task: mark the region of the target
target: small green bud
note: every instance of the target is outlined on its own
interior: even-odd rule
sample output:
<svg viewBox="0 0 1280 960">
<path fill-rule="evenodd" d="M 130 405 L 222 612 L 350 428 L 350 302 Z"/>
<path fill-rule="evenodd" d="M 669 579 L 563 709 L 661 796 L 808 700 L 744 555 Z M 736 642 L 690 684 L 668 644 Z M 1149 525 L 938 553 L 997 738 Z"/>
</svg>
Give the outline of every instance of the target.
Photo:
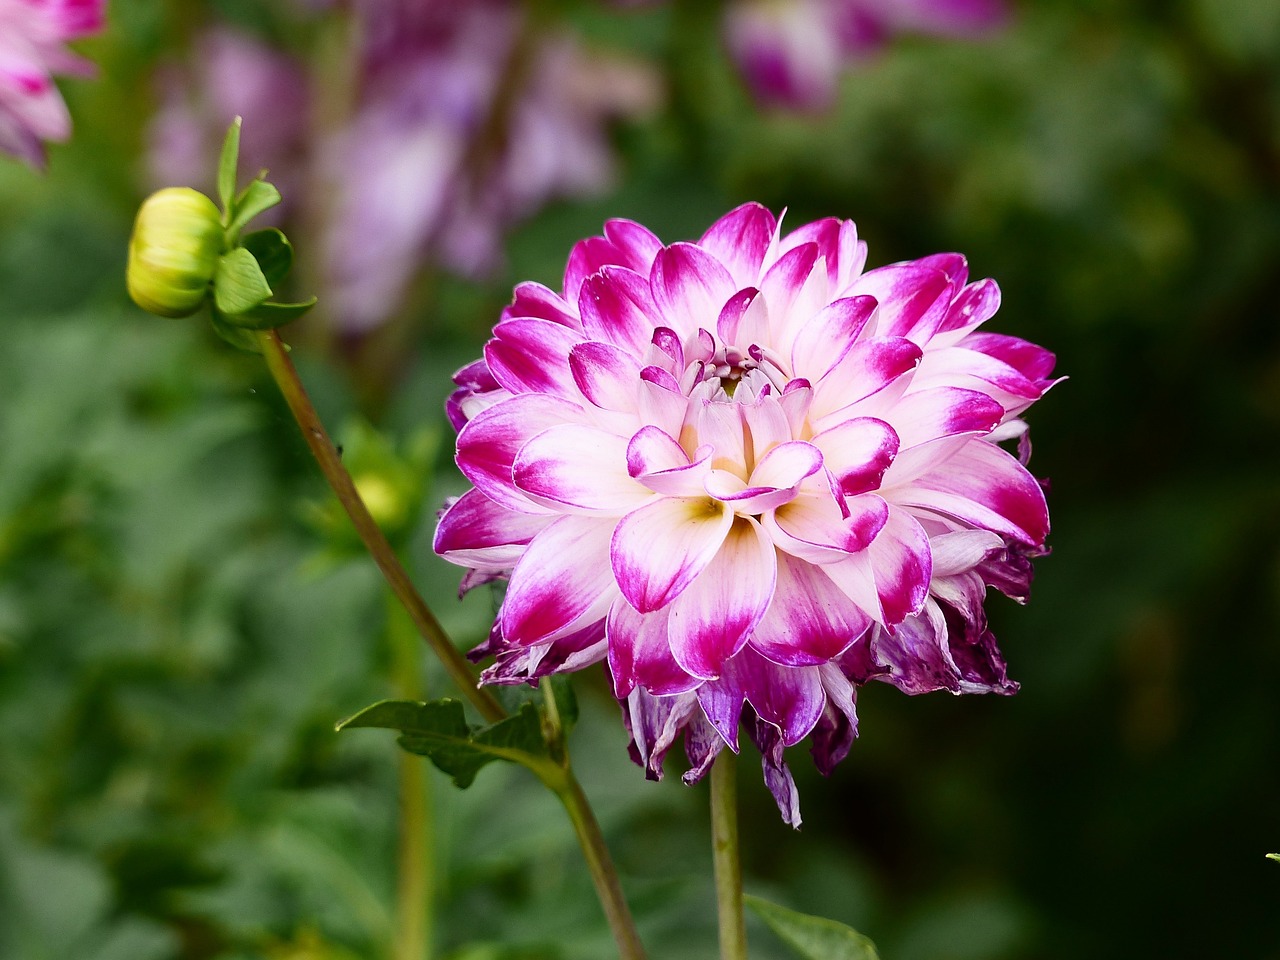
<svg viewBox="0 0 1280 960">
<path fill-rule="evenodd" d="M 160 190 L 146 199 L 138 211 L 129 245 L 127 284 L 130 296 L 142 309 L 161 316 L 183 318 L 197 311 L 205 299 L 222 251 L 224 236 L 220 213 L 211 199 L 191 188 L 173 187 Z"/>
</svg>

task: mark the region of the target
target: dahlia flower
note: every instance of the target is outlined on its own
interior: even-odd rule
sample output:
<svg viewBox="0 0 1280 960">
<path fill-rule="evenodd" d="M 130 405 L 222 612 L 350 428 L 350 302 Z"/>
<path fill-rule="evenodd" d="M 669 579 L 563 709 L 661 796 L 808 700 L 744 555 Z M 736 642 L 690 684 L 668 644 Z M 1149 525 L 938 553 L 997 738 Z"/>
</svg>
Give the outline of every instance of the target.
<svg viewBox="0 0 1280 960">
<path fill-rule="evenodd" d="M 1005 18 L 1002 0 L 745 0 L 730 5 L 726 13 L 725 30 L 727 45 L 754 96 L 762 103 L 802 109 L 818 109 L 830 103 L 842 68 L 851 59 L 862 57 L 884 45 L 891 36 L 902 33 L 971 37 L 982 36 Z"/>
<path fill-rule="evenodd" d="M 105 0 L 0 0 L 0 149 L 41 168 L 45 160 L 44 141 L 65 141 L 71 134 L 71 120 L 65 104 L 52 79 L 52 73 L 93 74 L 93 65 L 65 49 L 64 43 L 97 32 L 103 26 Z"/>
<path fill-rule="evenodd" d="M 1027 341 L 978 329 L 997 311 L 1000 292 L 992 279 L 970 283 L 962 255 L 941 254 L 864 271 L 867 250 L 851 221 L 819 220 L 786 233 L 768 209 L 748 203 L 718 220 L 697 242 L 666 245 L 638 223 L 618 219 L 572 249 L 560 293 L 535 283 L 520 284 L 479 360 L 460 371 L 447 410 L 458 431 L 457 464 L 475 487 L 446 507 L 435 535 L 435 550 L 468 569 L 462 590 L 502 577 L 510 581 L 488 641 L 472 653 L 497 658 L 484 674 L 486 682 L 516 683 L 605 661 L 632 737 L 633 755 L 656 780 L 669 747 L 683 734 L 692 783 L 724 747 L 738 751 L 740 725 L 761 750 L 767 781 L 787 822 L 800 823 L 796 794 L 782 751 L 809 736 L 817 767 L 826 774 L 846 755 L 856 731 L 855 687 L 876 678 L 909 692 L 1013 692 L 982 610 L 987 586 L 1025 600 L 1033 557 L 1043 552 L 1049 523 L 1042 485 L 1000 443 L 1025 437 L 1024 411 L 1052 385 L 1053 354 Z"/>
</svg>

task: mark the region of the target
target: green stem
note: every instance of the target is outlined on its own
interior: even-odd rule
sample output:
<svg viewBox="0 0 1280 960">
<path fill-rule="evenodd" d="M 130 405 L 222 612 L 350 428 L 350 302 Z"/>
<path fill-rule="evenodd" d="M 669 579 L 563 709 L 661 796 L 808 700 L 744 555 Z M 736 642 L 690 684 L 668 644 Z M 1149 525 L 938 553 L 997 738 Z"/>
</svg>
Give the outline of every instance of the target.
<svg viewBox="0 0 1280 960">
<path fill-rule="evenodd" d="M 436 618 L 418 594 L 403 566 L 381 530 L 371 516 L 315 410 L 287 353 L 287 348 L 275 330 L 257 333 L 266 362 L 320 468 L 354 525 L 360 537 L 419 633 L 442 663 L 450 678 L 486 721 L 493 723 L 506 718 L 506 712 L 488 691 L 479 687 L 468 663 L 453 645 Z"/>
<path fill-rule="evenodd" d="M 578 839 L 594 885 L 617 945 L 620 960 L 645 960 L 646 954 L 637 932 L 615 868 L 605 843 L 602 832 L 586 796 L 568 764 L 567 757 L 564 767 L 556 767 L 557 775 L 552 778 L 543 776 L 543 780 L 557 795 L 567 811 Z"/>
<path fill-rule="evenodd" d="M 504 710 L 488 691 L 478 686 L 469 666 L 416 591 L 402 564 L 365 506 L 309 398 L 288 355 L 286 347 L 274 330 L 257 333 L 268 366 L 320 467 L 364 543 L 421 636 L 441 660 L 451 679 L 488 722 L 495 723 L 507 717 Z M 558 716 L 553 707 L 550 712 L 555 760 L 532 768 L 542 782 L 557 794 L 569 815 L 606 917 L 617 942 L 620 960 L 645 960 L 646 956 L 597 820 L 581 787 L 571 769 Z"/>
<path fill-rule="evenodd" d="M 721 960 L 748 960 L 743 907 L 743 894 L 736 800 L 736 754 L 724 749 L 714 761 L 711 772 L 711 821 Z"/>
<path fill-rule="evenodd" d="M 427 772 L 420 758 L 405 751 L 399 751 L 398 774 L 400 799 L 394 956 L 395 960 L 426 960 L 431 954 L 435 905 L 435 865 L 432 856 L 436 849 L 430 787 Z M 391 648 L 393 683 L 398 697 L 420 701 L 426 698 L 415 633 L 399 603 L 388 603 L 387 633 Z"/>
</svg>

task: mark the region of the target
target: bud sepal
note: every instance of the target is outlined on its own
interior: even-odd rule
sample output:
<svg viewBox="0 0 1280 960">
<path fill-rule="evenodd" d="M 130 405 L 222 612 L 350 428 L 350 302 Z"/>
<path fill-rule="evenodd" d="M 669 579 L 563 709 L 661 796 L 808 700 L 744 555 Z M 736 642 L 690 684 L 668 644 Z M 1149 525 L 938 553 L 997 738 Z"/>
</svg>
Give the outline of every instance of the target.
<svg viewBox="0 0 1280 960">
<path fill-rule="evenodd" d="M 221 338 L 241 349 L 260 353 L 255 331 L 270 330 L 296 320 L 316 305 L 316 297 L 290 304 L 270 300 L 292 267 L 293 249 L 282 231 L 274 228 L 241 235 L 250 220 L 281 202 L 280 192 L 260 173 L 242 191 L 236 192 L 241 120 L 238 116 L 229 128 L 220 155 L 217 183 L 222 212 L 207 196 L 187 187 L 166 188 L 149 197 L 140 208 L 130 245 L 127 285 L 136 304 L 149 312 L 168 317 L 190 316 L 209 300 L 214 330 Z"/>
</svg>

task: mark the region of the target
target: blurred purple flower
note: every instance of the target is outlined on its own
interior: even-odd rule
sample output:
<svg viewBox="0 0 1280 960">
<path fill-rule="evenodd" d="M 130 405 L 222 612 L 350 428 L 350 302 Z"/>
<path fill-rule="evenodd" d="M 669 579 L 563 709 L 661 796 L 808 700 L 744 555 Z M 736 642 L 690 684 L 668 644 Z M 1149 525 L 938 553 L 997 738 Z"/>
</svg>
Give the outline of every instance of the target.
<svg viewBox="0 0 1280 960">
<path fill-rule="evenodd" d="M 550 199 L 601 191 L 611 182 L 613 164 L 603 125 L 608 118 L 645 109 L 655 100 L 655 84 L 638 68 L 590 57 L 567 35 L 528 37 L 520 8 L 502 0 L 480 0 L 465 4 L 429 2 L 371 2 L 355 5 L 364 36 L 357 103 L 350 124 L 326 146 L 321 164 L 332 198 L 326 257 L 330 284 L 328 303 L 339 324 L 350 333 L 367 330 L 382 322 L 398 305 L 413 274 L 426 254 L 455 271 L 474 276 L 491 271 L 499 262 L 504 231 Z"/>
<path fill-rule="evenodd" d="M 856 731 L 854 686 L 879 678 L 908 692 L 1014 692 L 982 609 L 988 586 L 1025 600 L 1033 558 L 1043 553 L 1050 522 L 1043 490 L 1020 461 L 997 444 L 1026 436 L 1022 414 L 1052 386 L 1053 354 L 1035 344 L 979 329 L 1000 306 L 994 280 L 971 281 L 962 255 L 941 254 L 864 271 L 867 251 L 852 222 L 827 218 L 786 233 L 768 209 L 749 203 L 720 218 L 697 242 L 666 245 L 638 223 L 616 219 L 572 249 L 560 294 L 534 283 L 519 284 L 480 360 L 459 371 L 448 412 L 458 432 L 457 463 L 474 486 L 441 515 L 434 546 L 445 559 L 469 568 L 463 588 L 503 577 L 510 581 L 489 640 L 472 655 L 496 657 L 484 680 L 516 684 L 606 660 L 631 733 L 635 758 L 657 779 L 669 747 L 682 735 L 696 781 L 724 746 L 737 751 L 742 727 L 763 755 L 765 778 L 787 822 L 799 825 L 798 800 L 782 751 L 810 736 L 815 763 L 826 774 L 846 755 Z"/>
<path fill-rule="evenodd" d="M 724 26 L 727 44 L 755 98 L 763 104 L 810 110 L 827 106 L 833 99 L 840 72 L 848 61 L 872 52 L 901 32 L 977 38 L 997 28 L 1007 16 L 1003 0 L 740 0 L 729 5 Z"/>
<path fill-rule="evenodd" d="M 212 194 L 214 185 L 209 156 L 216 156 L 228 125 L 236 115 L 244 118 L 241 153 L 241 170 L 271 169 L 273 182 L 280 186 L 287 202 L 303 181 L 299 171 L 309 127 L 309 96 L 305 71 L 290 57 L 235 29 L 220 27 L 210 30 L 196 42 L 190 65 L 166 64 L 157 75 L 161 104 L 148 129 L 148 177 L 153 185 L 189 184 Z"/>
<path fill-rule="evenodd" d="M 41 169 L 45 162 L 44 141 L 65 141 L 71 134 L 71 120 L 65 104 L 52 79 L 53 73 L 91 75 L 95 69 L 90 63 L 66 50 L 64 43 L 98 32 L 104 24 L 105 0 L 0 0 L 0 150 L 12 154 Z"/>
</svg>

